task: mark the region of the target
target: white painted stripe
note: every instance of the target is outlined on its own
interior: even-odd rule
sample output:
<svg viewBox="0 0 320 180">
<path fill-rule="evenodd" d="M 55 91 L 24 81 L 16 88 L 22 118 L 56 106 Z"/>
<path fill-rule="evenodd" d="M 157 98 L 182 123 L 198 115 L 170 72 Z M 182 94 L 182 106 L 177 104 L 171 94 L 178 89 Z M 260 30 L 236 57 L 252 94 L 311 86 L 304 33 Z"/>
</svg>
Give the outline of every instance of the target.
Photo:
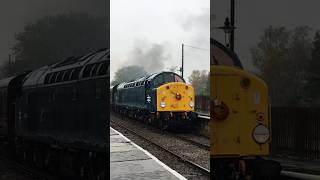
<svg viewBox="0 0 320 180">
<path fill-rule="evenodd" d="M 282 175 L 294 178 L 302 179 L 311 180 L 320 180 L 320 175 L 315 175 L 302 173 L 287 171 L 281 171 L 281 173 Z"/>
<path fill-rule="evenodd" d="M 143 152 L 148 156 L 154 160 L 156 162 L 163 167 L 168 171 L 178 178 L 178 179 L 183 180 L 187 180 L 187 179 L 177 172 L 169 167 L 154 156 L 150 153 L 138 145 L 133 142 L 125 136 L 116 130 L 111 127 L 109 128 L 113 130 L 116 132 L 122 137 L 126 140 L 128 141 L 134 146 Z"/>
<path fill-rule="evenodd" d="M 210 116 L 200 115 L 198 115 L 199 118 L 208 119 L 210 120 Z"/>
</svg>

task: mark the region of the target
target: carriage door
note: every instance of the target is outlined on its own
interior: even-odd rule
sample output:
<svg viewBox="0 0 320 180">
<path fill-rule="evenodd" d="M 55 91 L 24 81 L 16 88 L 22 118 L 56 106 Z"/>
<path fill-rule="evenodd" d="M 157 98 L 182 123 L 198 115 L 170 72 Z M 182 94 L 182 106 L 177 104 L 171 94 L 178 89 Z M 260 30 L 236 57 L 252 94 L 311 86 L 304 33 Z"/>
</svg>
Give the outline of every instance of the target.
<svg viewBox="0 0 320 180">
<path fill-rule="evenodd" d="M 30 132 L 36 132 L 38 129 L 38 123 L 37 108 L 37 97 L 35 92 L 31 92 L 27 94 L 27 110 L 28 124 L 28 128 Z"/>
</svg>

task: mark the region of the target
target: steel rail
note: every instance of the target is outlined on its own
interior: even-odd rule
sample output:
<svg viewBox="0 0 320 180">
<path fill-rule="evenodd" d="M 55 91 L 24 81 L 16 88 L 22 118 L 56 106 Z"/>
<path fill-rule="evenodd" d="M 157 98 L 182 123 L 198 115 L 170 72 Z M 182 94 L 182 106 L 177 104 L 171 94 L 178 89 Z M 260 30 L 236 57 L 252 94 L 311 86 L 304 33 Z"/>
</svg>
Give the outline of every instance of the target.
<svg viewBox="0 0 320 180">
<path fill-rule="evenodd" d="M 315 180 L 320 180 L 320 175 L 316 175 L 303 173 L 288 171 L 283 171 L 285 170 L 281 171 L 281 175 L 287 177 L 298 179 L 302 179 Z"/>
<path fill-rule="evenodd" d="M 192 144 L 201 148 L 209 151 L 210 149 L 210 145 L 208 145 L 192 140 L 187 138 L 180 135 L 179 134 L 175 135 L 170 134 L 170 136 L 174 136 L 172 137 L 177 138 Z"/>
</svg>

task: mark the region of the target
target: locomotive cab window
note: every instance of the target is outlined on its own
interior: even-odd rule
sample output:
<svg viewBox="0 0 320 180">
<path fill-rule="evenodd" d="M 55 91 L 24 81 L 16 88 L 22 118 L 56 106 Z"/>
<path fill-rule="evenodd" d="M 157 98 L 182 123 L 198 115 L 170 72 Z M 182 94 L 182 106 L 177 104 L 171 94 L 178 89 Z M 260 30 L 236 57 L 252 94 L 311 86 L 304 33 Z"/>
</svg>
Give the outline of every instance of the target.
<svg viewBox="0 0 320 180">
<path fill-rule="evenodd" d="M 164 82 L 166 83 L 170 82 L 174 82 L 175 81 L 174 74 L 170 73 L 165 73 L 164 75 L 163 73 Z"/>
<path fill-rule="evenodd" d="M 180 76 L 176 75 L 175 74 L 175 78 L 174 82 L 185 82 Z"/>
<path fill-rule="evenodd" d="M 153 82 L 154 87 L 158 87 L 164 83 L 163 76 L 163 74 L 161 74 L 157 76 L 156 77 L 154 80 L 154 84 Z"/>
</svg>

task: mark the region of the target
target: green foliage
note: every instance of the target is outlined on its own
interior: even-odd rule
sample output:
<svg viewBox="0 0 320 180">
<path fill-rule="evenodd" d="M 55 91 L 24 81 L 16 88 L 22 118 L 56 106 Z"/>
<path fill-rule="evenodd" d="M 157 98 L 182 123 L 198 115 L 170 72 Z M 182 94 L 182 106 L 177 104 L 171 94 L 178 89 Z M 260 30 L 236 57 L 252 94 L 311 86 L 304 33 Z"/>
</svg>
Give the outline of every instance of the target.
<svg viewBox="0 0 320 180">
<path fill-rule="evenodd" d="M 107 17 L 95 17 L 84 14 L 66 14 L 64 15 L 50 16 L 41 19 L 34 23 L 26 25 L 23 31 L 15 35 L 15 39 L 16 41 L 12 49 L 15 60 L 12 65 L 11 74 L 15 74 L 27 70 L 32 70 L 41 66 L 54 63 L 70 56 L 79 56 L 108 46 L 109 39 L 107 39 L 109 31 L 109 25 Z"/>
<path fill-rule="evenodd" d="M 307 70 L 308 70 L 308 73 L 306 87 L 306 97 L 307 97 L 310 104 L 314 106 L 320 106 L 320 59 L 320 33 L 318 30 L 315 34 L 314 40 L 313 41 L 312 54 L 312 58 Z"/>
<path fill-rule="evenodd" d="M 120 68 L 115 74 L 114 80 L 111 83 L 112 87 L 113 86 L 120 83 L 125 82 L 136 79 L 137 78 L 147 75 L 147 73 L 144 69 L 143 67 L 139 66 L 125 66 L 127 67 Z"/>
<path fill-rule="evenodd" d="M 195 90 L 196 95 L 198 95 L 209 96 L 210 94 L 210 80 L 209 82 L 210 74 L 205 70 L 201 71 L 197 70 L 193 70 L 191 75 L 189 77 L 189 81 L 193 86 Z"/>
<path fill-rule="evenodd" d="M 254 64 L 261 71 L 261 75 L 268 85 L 271 98 L 272 105 L 277 106 L 298 106 L 305 105 L 307 102 L 305 96 L 305 83 L 308 72 L 308 68 L 311 58 L 311 49 L 312 45 L 310 37 L 310 28 L 306 26 L 297 27 L 292 30 L 288 30 L 283 27 L 275 28 L 271 26 L 264 30 L 264 32 L 259 42 L 255 47 L 251 49 L 251 52 Z"/>
</svg>

